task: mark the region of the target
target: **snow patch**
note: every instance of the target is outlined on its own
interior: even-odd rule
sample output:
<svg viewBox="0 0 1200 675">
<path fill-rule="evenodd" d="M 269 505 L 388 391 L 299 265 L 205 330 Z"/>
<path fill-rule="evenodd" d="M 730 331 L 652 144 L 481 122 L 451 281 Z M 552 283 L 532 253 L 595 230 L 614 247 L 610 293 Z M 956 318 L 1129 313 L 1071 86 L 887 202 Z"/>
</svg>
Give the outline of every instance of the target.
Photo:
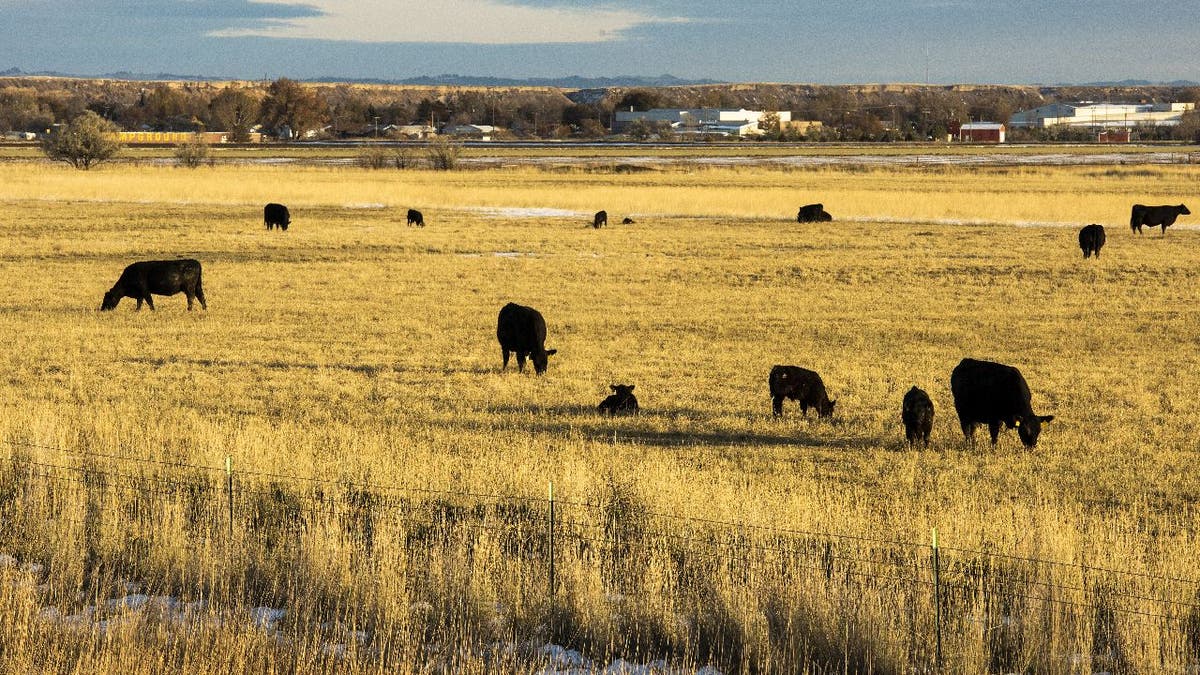
<svg viewBox="0 0 1200 675">
<path fill-rule="evenodd" d="M 281 621 L 286 614 L 286 610 L 263 606 L 250 609 L 250 615 L 252 623 L 259 628 L 266 630 L 274 630 L 279 621 Z"/>
<path fill-rule="evenodd" d="M 361 210 L 379 210 L 386 209 L 387 205 L 380 203 L 349 203 L 343 205 L 343 208 Z"/>
<path fill-rule="evenodd" d="M 549 217 L 585 217 L 592 214 L 580 211 L 543 207 L 462 207 L 462 210 L 477 213 L 486 217 L 496 218 Z"/>
</svg>

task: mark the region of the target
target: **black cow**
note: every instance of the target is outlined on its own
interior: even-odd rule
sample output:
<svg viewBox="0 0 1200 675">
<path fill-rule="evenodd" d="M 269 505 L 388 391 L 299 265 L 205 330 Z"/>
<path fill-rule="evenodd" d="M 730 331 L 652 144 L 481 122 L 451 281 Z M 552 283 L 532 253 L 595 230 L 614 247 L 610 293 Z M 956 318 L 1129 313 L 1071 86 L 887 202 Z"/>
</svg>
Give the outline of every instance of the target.
<svg viewBox="0 0 1200 675">
<path fill-rule="evenodd" d="M 635 224 L 635 221 L 630 217 L 626 217 L 622 219 L 622 224 Z"/>
<path fill-rule="evenodd" d="M 797 216 L 797 223 L 820 222 L 828 222 L 832 221 L 832 216 L 823 209 L 823 204 L 818 203 L 816 204 L 811 204 L 800 207 Z"/>
<path fill-rule="evenodd" d="M 605 210 L 602 210 L 597 212 L 594 216 L 592 226 L 597 229 L 607 224 L 607 214 Z"/>
<path fill-rule="evenodd" d="M 1130 225 L 1132 230 L 1141 235 L 1143 225 L 1151 227 L 1161 226 L 1164 237 L 1166 228 L 1174 223 L 1179 215 L 1190 215 L 1190 211 L 1184 204 L 1174 205 L 1148 206 L 1136 204 L 1132 206 Z"/>
<path fill-rule="evenodd" d="M 951 377 L 951 388 L 956 409 L 964 435 L 970 444 L 974 442 L 974 429 L 977 424 L 987 424 L 993 445 L 997 442 L 1001 424 L 1008 428 L 1016 427 L 1021 441 L 1028 448 L 1035 447 L 1043 424 L 1053 420 L 1054 416 L 1039 416 L 1032 411 L 1030 393 L 1024 378 L 1016 368 L 997 363 L 966 358 L 954 368 Z"/>
<path fill-rule="evenodd" d="M 769 387 L 772 398 L 773 411 L 776 416 L 782 415 L 783 402 L 785 398 L 799 402 L 802 413 L 806 415 L 809 407 L 815 408 L 819 417 L 829 417 L 832 413 L 836 402 L 829 399 L 824 385 L 819 375 L 814 371 L 790 365 L 774 365 L 770 372 L 769 379 Z"/>
<path fill-rule="evenodd" d="M 515 352 L 519 371 L 523 372 L 527 355 L 532 361 L 536 372 L 539 376 L 546 371 L 548 362 L 547 357 L 556 353 L 555 349 L 545 350 L 544 345 L 546 334 L 546 324 L 541 314 L 535 309 L 509 302 L 499 311 L 497 327 L 497 337 L 502 350 L 503 360 L 503 368 L 506 369 L 511 352 Z"/>
<path fill-rule="evenodd" d="M 613 384 L 609 387 L 615 392 L 603 400 L 598 407 L 599 413 L 611 415 L 624 414 L 636 414 L 639 410 L 638 402 L 633 393 L 635 385 Z"/>
<path fill-rule="evenodd" d="M 290 223 L 290 215 L 287 207 L 281 204 L 275 203 L 267 203 L 264 208 L 264 222 L 267 230 L 271 230 L 277 225 L 281 230 L 286 231 Z"/>
<path fill-rule="evenodd" d="M 198 299 L 203 309 L 207 309 L 202 284 L 200 261 L 192 259 L 135 262 L 126 267 L 115 284 L 104 296 L 100 310 L 105 311 L 115 309 L 123 297 L 134 297 L 137 302 L 136 309 L 140 310 L 144 300 L 151 310 L 155 309 L 151 294 L 171 296 L 181 292 L 186 294 L 188 310 L 193 308 L 193 298 Z"/>
<path fill-rule="evenodd" d="M 934 419 L 934 406 L 927 393 L 914 385 L 905 395 L 903 399 L 901 416 L 905 429 L 906 437 L 910 446 L 915 445 L 918 441 L 922 441 L 925 447 L 928 447 Z"/>
<path fill-rule="evenodd" d="M 1082 250 L 1084 258 L 1087 259 L 1093 254 L 1098 258 L 1106 240 L 1105 228 L 1101 225 L 1097 224 L 1091 224 L 1084 227 L 1080 230 L 1078 235 L 1079 245 Z"/>
<path fill-rule="evenodd" d="M 415 225 L 420 227 L 424 227 L 425 223 L 423 219 L 423 215 L 420 211 L 413 209 L 409 209 L 407 212 L 407 225 Z"/>
</svg>

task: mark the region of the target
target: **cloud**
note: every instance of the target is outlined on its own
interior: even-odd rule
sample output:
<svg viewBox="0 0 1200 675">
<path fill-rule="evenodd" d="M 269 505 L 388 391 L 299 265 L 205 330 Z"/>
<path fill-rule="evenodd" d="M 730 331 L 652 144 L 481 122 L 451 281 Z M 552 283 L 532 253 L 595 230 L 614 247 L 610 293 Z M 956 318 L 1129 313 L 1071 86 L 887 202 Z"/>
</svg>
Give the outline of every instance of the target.
<svg viewBox="0 0 1200 675">
<path fill-rule="evenodd" d="M 303 5 L 316 11 L 314 16 L 266 19 L 251 26 L 225 28 L 208 34 L 217 37 L 255 37 L 308 39 L 370 43 L 437 43 L 514 44 L 592 43 L 616 40 L 633 28 L 656 23 L 684 23 L 685 19 L 660 17 L 617 8 L 538 7 L 510 4 L 495 0 L 310 0 Z M 295 0 L 253 0 L 258 4 L 297 6 Z"/>
</svg>

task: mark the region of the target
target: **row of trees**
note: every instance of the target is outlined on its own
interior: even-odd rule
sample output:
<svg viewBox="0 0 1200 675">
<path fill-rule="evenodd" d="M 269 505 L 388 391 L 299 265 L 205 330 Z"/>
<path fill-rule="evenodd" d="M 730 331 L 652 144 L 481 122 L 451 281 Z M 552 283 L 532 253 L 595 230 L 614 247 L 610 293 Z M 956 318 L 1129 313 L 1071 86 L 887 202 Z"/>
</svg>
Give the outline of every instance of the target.
<svg viewBox="0 0 1200 675">
<path fill-rule="evenodd" d="M 319 130 L 331 137 L 382 135 L 387 125 L 489 124 L 520 137 L 599 137 L 608 133 L 614 110 L 644 110 L 657 107 L 719 107 L 793 111 L 793 119 L 814 120 L 823 124 L 805 132 L 768 122 L 768 140 L 896 141 L 941 138 L 954 124 L 979 119 L 1005 121 L 1016 111 L 1058 100 L 1149 100 L 1200 101 L 1199 88 L 1160 87 L 1093 89 L 1010 87 L 739 85 L 604 90 L 567 97 L 562 91 L 548 88 L 412 88 L 358 85 L 310 85 L 282 78 L 266 84 L 160 83 L 72 80 L 0 80 L 0 131 L 43 131 L 89 111 L 125 130 L 191 131 L 205 129 L 231 132 L 235 140 L 244 140 L 255 126 L 272 135 L 287 131 L 297 135 Z M 1200 120 L 1194 114 L 1176 129 L 1143 130 L 1142 137 L 1195 139 L 1200 131 Z M 1047 140 L 1071 131 L 1035 132 Z M 669 133 L 647 126 L 644 136 Z"/>
</svg>

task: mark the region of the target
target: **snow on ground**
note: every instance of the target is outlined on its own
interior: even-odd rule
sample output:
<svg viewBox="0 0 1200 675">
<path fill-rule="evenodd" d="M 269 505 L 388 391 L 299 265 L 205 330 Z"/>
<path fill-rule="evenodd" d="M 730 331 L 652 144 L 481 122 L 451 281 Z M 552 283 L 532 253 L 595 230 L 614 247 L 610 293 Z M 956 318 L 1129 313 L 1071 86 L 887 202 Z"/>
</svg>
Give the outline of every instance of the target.
<svg viewBox="0 0 1200 675">
<path fill-rule="evenodd" d="M 716 675 L 722 675 L 720 670 L 712 666 L 696 669 L 673 666 L 663 659 L 646 664 L 633 663 L 619 657 L 606 666 L 592 661 L 577 651 L 553 644 L 546 644 L 539 651 L 538 655 L 547 660 L 547 664 L 539 670 L 533 672 L 537 675 Z"/>
<path fill-rule="evenodd" d="M 585 212 L 553 208 L 539 207 L 463 207 L 459 210 L 477 213 L 486 217 L 495 218 L 523 218 L 528 217 L 532 218 L 547 217 L 585 217 L 593 215 Z"/>
</svg>

